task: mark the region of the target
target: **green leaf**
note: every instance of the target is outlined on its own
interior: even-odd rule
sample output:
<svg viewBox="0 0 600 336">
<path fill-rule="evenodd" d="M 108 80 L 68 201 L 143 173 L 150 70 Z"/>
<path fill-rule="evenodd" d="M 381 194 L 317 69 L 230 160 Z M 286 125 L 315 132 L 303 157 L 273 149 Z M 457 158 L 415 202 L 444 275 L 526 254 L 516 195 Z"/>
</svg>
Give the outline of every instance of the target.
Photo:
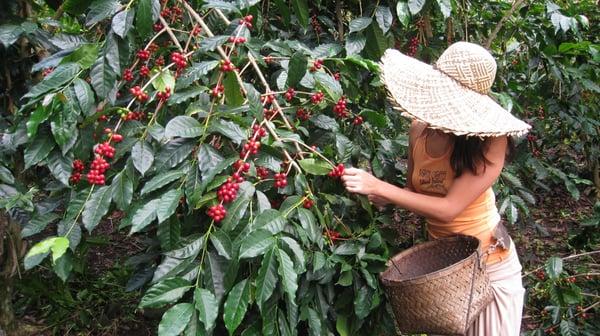
<svg viewBox="0 0 600 336">
<path fill-rule="evenodd" d="M 156 219 L 157 215 L 156 211 L 160 199 L 155 199 L 150 201 L 145 204 L 135 212 L 132 222 L 131 233 L 135 233 L 140 231 L 146 227 L 150 224 Z"/>
<path fill-rule="evenodd" d="M 545 267 L 546 271 L 546 272 L 551 279 L 558 279 L 563 270 L 563 262 L 562 258 L 556 257 L 551 257 L 546 263 Z"/>
<path fill-rule="evenodd" d="M 141 37 L 145 38 L 152 33 L 152 27 L 154 22 L 158 17 L 160 10 L 160 4 L 158 0 L 139 0 L 136 9 L 137 14 L 135 26 Z"/>
<path fill-rule="evenodd" d="M 61 64 L 76 63 L 80 65 L 83 70 L 87 69 L 94 64 L 98 56 L 99 49 L 98 44 L 93 43 L 89 44 L 85 44 L 78 48 L 70 54 L 61 60 Z"/>
<path fill-rule="evenodd" d="M 353 20 L 349 23 L 349 33 L 358 32 L 363 30 L 372 23 L 372 18 L 368 17 L 361 17 Z"/>
<path fill-rule="evenodd" d="M 163 222 L 159 223 L 157 230 L 157 237 L 159 241 L 162 250 L 169 250 L 173 248 L 177 245 L 181 238 L 181 226 L 179 221 L 177 218 L 173 218 L 168 221 Z M 175 189 L 171 191 L 176 191 Z"/>
<path fill-rule="evenodd" d="M 120 12 L 113 17 L 111 27 L 114 32 L 119 36 L 124 39 L 129 31 L 133 24 L 133 20 L 135 15 L 135 9 L 128 9 Z"/>
<path fill-rule="evenodd" d="M 27 134 L 28 138 L 34 138 L 37 133 L 38 127 L 40 124 L 47 120 L 50 115 L 51 107 L 45 107 L 41 104 L 38 104 L 36 108 L 29 118 L 26 124 L 27 130 Z"/>
<path fill-rule="evenodd" d="M 98 97 L 102 99 L 107 98 L 115 86 L 117 82 L 117 74 L 111 65 L 111 61 L 106 57 L 100 57 L 92 67 L 90 74 L 91 79 L 91 83 Z"/>
<path fill-rule="evenodd" d="M 366 37 L 365 37 L 361 34 L 351 34 L 346 38 L 345 47 L 347 56 L 349 56 L 357 54 L 361 52 L 364 48 L 366 44 Z"/>
<path fill-rule="evenodd" d="M 194 311 L 194 306 L 190 303 L 180 303 L 175 305 L 165 312 L 159 325 L 158 330 L 158 336 L 177 336 L 181 334 L 189 322 L 191 318 Z"/>
<path fill-rule="evenodd" d="M 158 308 L 167 304 L 170 304 L 178 300 L 192 287 L 189 282 L 190 281 L 180 278 L 169 278 L 156 284 L 149 289 L 141 300 L 139 307 L 142 308 Z"/>
<path fill-rule="evenodd" d="M 185 88 L 191 85 L 195 81 L 200 79 L 207 74 L 212 70 L 217 67 L 220 61 L 214 60 L 209 61 L 205 61 L 197 63 L 193 63 L 191 67 L 190 67 L 178 78 L 177 83 L 177 88 Z"/>
<path fill-rule="evenodd" d="M 372 59 L 380 59 L 384 53 L 390 46 L 390 40 L 385 37 L 381 29 L 376 25 L 370 25 L 368 29 L 365 30 L 367 40 L 365 52 Z"/>
<path fill-rule="evenodd" d="M 207 144 L 202 144 L 198 150 L 197 157 L 198 166 L 203 176 L 208 176 L 210 172 L 215 170 L 224 159 L 214 147 Z"/>
<path fill-rule="evenodd" d="M 184 172 L 180 170 L 173 170 L 165 173 L 160 173 L 162 174 L 157 175 L 149 181 L 145 183 L 145 184 L 140 193 L 141 196 L 159 189 L 168 184 L 178 179 L 184 175 Z"/>
<path fill-rule="evenodd" d="M 292 0 L 293 12 L 296 16 L 301 26 L 305 29 L 307 28 L 309 22 L 309 18 L 308 7 L 306 1 L 307 0 Z"/>
<path fill-rule="evenodd" d="M 81 110 L 87 117 L 95 113 L 94 105 L 95 101 L 94 94 L 91 88 L 87 82 L 80 78 L 76 78 L 73 85 L 74 91 L 78 101 L 79 106 Z"/>
<path fill-rule="evenodd" d="M 354 304 L 354 312 L 358 318 L 363 319 L 369 314 L 371 305 L 371 299 L 369 296 L 369 291 L 367 286 L 362 286 L 355 295 Z"/>
<path fill-rule="evenodd" d="M 327 175 L 332 169 L 329 163 L 319 159 L 308 158 L 310 159 L 303 159 L 298 162 L 303 169 L 310 174 L 317 175 Z"/>
<path fill-rule="evenodd" d="M 193 86 L 195 87 L 185 90 L 176 92 L 170 97 L 168 101 L 168 105 L 171 106 L 178 105 L 198 96 L 204 93 L 208 89 L 203 86 Z M 177 82 L 178 86 L 180 82 Z"/>
<path fill-rule="evenodd" d="M 339 126 L 334 118 L 328 116 L 323 114 L 318 114 L 310 119 L 311 122 L 317 127 L 325 130 L 329 130 L 335 132 L 339 131 Z"/>
<path fill-rule="evenodd" d="M 445 20 L 451 16 L 452 6 L 451 1 L 449 0 L 436 0 L 437 4 L 438 4 L 443 15 Z"/>
<path fill-rule="evenodd" d="M 24 32 L 20 26 L 11 24 L 5 24 L 0 26 L 0 40 L 5 48 L 9 48 L 13 43 L 15 43 Z"/>
<path fill-rule="evenodd" d="M 71 272 L 73 267 L 73 263 L 71 254 L 67 253 L 64 254 L 64 255 L 57 260 L 56 261 L 53 266 L 53 269 L 55 273 L 63 282 L 66 282 Z"/>
<path fill-rule="evenodd" d="M 231 121 L 227 121 L 222 119 L 218 119 L 210 125 L 210 132 L 217 132 L 229 138 L 235 143 L 239 145 L 242 141 L 246 140 L 247 136 L 244 130 L 237 124 Z"/>
<path fill-rule="evenodd" d="M 277 271 L 277 262 L 275 252 L 276 247 L 274 246 L 266 252 L 260 266 L 256 280 L 256 302 L 260 310 L 263 311 L 263 305 L 271 296 L 278 282 Z"/>
<path fill-rule="evenodd" d="M 295 300 L 296 292 L 298 287 L 297 280 L 297 275 L 294 269 L 292 260 L 291 259 L 284 250 L 280 249 L 275 250 L 279 264 L 278 271 L 283 287 L 284 291 L 288 294 L 289 299 L 293 301 Z"/>
<path fill-rule="evenodd" d="M 230 239 L 228 235 L 223 231 L 218 229 L 210 235 L 210 239 L 218 254 L 229 260 L 231 259 L 232 249 L 232 244 Z"/>
<path fill-rule="evenodd" d="M 182 189 L 171 189 L 161 196 L 158 202 L 156 211 L 158 222 L 161 223 L 168 219 L 176 210 L 179 204 L 180 199 L 183 195 Z"/>
<path fill-rule="evenodd" d="M 224 76 L 223 83 L 225 94 L 225 98 L 228 105 L 232 107 L 236 107 L 241 106 L 244 102 L 244 97 L 242 93 L 241 89 L 236 76 L 234 72 L 229 72 Z"/>
<path fill-rule="evenodd" d="M 82 230 L 80 224 L 71 220 L 63 220 L 58 223 L 57 228 L 57 235 L 65 237 L 69 240 L 69 248 L 74 252 L 81 241 L 82 235 Z"/>
<path fill-rule="evenodd" d="M 47 225 L 57 220 L 61 217 L 53 213 L 45 214 L 44 215 L 38 214 L 28 221 L 26 225 L 22 228 L 21 233 L 21 238 L 26 238 L 42 231 L 47 227 Z"/>
<path fill-rule="evenodd" d="M 408 0 L 408 8 L 410 12 L 410 13 L 414 15 L 419 13 L 423 8 L 426 2 L 426 0 Z"/>
<path fill-rule="evenodd" d="M 125 210 L 128 208 L 131 203 L 133 196 L 133 182 L 125 170 L 123 170 L 114 177 L 111 185 L 112 199 L 120 210 Z"/>
<path fill-rule="evenodd" d="M 304 76 L 306 74 L 307 66 L 307 60 L 306 56 L 302 53 L 298 51 L 298 52 L 294 53 L 290 59 L 288 69 L 288 73 L 286 85 L 288 87 L 296 87 L 296 86 Z"/>
<path fill-rule="evenodd" d="M 263 229 L 259 229 L 251 233 L 251 234 L 244 238 L 240 245 L 240 250 L 239 259 L 248 258 L 252 258 L 261 255 L 275 243 L 275 239 L 272 233 L 268 231 Z"/>
<path fill-rule="evenodd" d="M 332 100 L 338 101 L 343 94 L 343 91 L 340 82 L 336 81 L 332 76 L 326 73 L 322 72 L 318 72 L 313 75 L 319 87 L 327 93 Z"/>
<path fill-rule="evenodd" d="M 312 242 L 322 246 L 323 242 L 322 233 L 316 222 L 316 219 L 314 215 L 310 210 L 302 208 L 297 209 L 298 214 L 298 218 L 300 222 L 302 227 L 307 233 L 309 238 Z"/>
<path fill-rule="evenodd" d="M 53 150 L 49 155 L 46 160 L 47 166 L 53 176 L 64 185 L 69 185 L 69 179 L 72 170 L 71 161 L 63 156 L 59 150 Z"/>
<path fill-rule="evenodd" d="M 192 151 L 193 147 L 195 146 L 195 142 L 189 140 L 184 138 L 175 138 L 168 142 L 161 150 L 156 157 L 155 164 L 155 168 L 157 172 L 161 172 L 170 169 L 174 167 L 183 161 L 189 156 Z"/>
<path fill-rule="evenodd" d="M 95 0 L 90 6 L 90 10 L 86 16 L 86 26 L 89 27 L 111 16 L 117 12 L 120 6 L 119 1 L 115 0 Z"/>
<path fill-rule="evenodd" d="M 143 175 L 147 172 L 152 165 L 154 161 L 154 153 L 150 145 L 143 140 L 140 140 L 134 145 L 131 152 L 131 156 L 133 163 L 134 167 Z"/>
<path fill-rule="evenodd" d="M 205 3 L 202 7 L 202 9 L 220 9 L 226 11 L 231 11 L 240 14 L 240 12 L 238 8 L 234 3 L 218 0 L 209 0 L 205 2 Z"/>
<path fill-rule="evenodd" d="M 76 114 L 71 104 L 69 103 L 64 106 L 62 110 L 52 116 L 51 127 L 51 131 L 55 141 L 61 148 L 62 153 L 65 154 L 75 145 L 79 134 L 76 126 L 77 122 L 75 118 Z"/>
<path fill-rule="evenodd" d="M 561 320 L 560 325 L 560 335 L 563 336 L 575 336 L 580 335 L 579 330 L 579 329 L 576 324 L 572 321 L 566 320 Z"/>
<path fill-rule="evenodd" d="M 29 251 L 25 257 L 25 259 L 29 259 L 35 256 L 48 253 L 50 250 L 52 253 L 54 263 L 65 253 L 69 246 L 69 242 L 67 238 L 63 237 L 50 237 L 34 245 Z"/>
<path fill-rule="evenodd" d="M 204 37 L 200 43 L 200 48 L 198 49 L 202 52 L 206 52 L 215 50 L 218 47 L 222 45 L 229 40 L 229 36 L 225 36 L 221 35 L 218 36 L 214 36 L 205 38 Z"/>
<path fill-rule="evenodd" d="M 213 293 L 203 288 L 196 288 L 194 292 L 194 299 L 195 307 L 198 312 L 198 317 L 205 327 L 205 330 L 208 331 L 212 329 L 218 316 L 219 308 L 218 310 L 219 305 Z"/>
<path fill-rule="evenodd" d="M 55 69 L 52 73 L 43 79 L 42 81 L 31 88 L 28 93 L 23 96 L 23 98 L 35 98 L 41 96 L 41 95 L 51 91 L 56 91 L 61 89 L 63 85 L 70 81 L 77 75 L 80 70 L 80 66 L 75 63 L 70 63 L 68 64 L 64 64 L 57 67 Z"/>
<path fill-rule="evenodd" d="M 62 5 L 63 8 L 65 12 L 74 15 L 79 15 L 83 13 L 89 6 L 92 2 L 94 0 L 65 0 Z"/>
<path fill-rule="evenodd" d="M 223 318 L 226 327 L 230 335 L 232 335 L 240 324 L 245 316 L 250 298 L 250 288 L 246 278 L 233 287 L 229 293 L 224 305 L 224 311 Z"/>
<path fill-rule="evenodd" d="M 404 27 L 408 27 L 408 26 L 410 22 L 410 13 L 409 8 L 407 3 L 403 1 L 398 1 L 396 6 L 396 10 L 399 21 L 401 22 Z"/>
<path fill-rule="evenodd" d="M 281 239 L 284 243 L 292 252 L 295 258 L 298 263 L 298 267 L 294 267 L 297 271 L 302 272 L 305 270 L 305 258 L 303 249 L 297 241 L 290 237 L 282 237 Z"/>
<path fill-rule="evenodd" d="M 168 88 L 172 92 L 175 87 L 175 79 L 172 74 L 168 69 L 164 69 L 160 70 L 161 69 L 154 68 L 151 73 L 152 76 L 158 75 L 152 83 L 153 87 L 158 91 L 164 91 Z"/>
<path fill-rule="evenodd" d="M 252 226 L 252 229 L 264 229 L 274 234 L 281 232 L 284 228 L 286 223 L 285 219 L 279 211 L 274 209 L 270 209 L 264 211 L 257 216 Z"/>
<path fill-rule="evenodd" d="M 379 26 L 384 33 L 386 33 L 391 27 L 393 20 L 393 16 L 391 11 L 389 7 L 385 6 L 379 6 L 376 8 L 375 15 L 376 19 Z"/>
<path fill-rule="evenodd" d="M 41 161 L 47 157 L 49 153 L 53 150 L 56 144 L 52 139 L 47 137 L 48 136 L 40 135 L 35 138 L 31 144 L 25 149 L 24 153 L 25 169 L 27 169 L 34 165 L 38 164 Z"/>
<path fill-rule="evenodd" d="M 82 222 L 87 230 L 90 232 L 96 227 L 104 215 L 108 212 L 112 196 L 112 192 L 110 187 L 105 186 L 98 189 L 93 192 L 90 198 L 86 203 L 82 215 Z"/>
</svg>

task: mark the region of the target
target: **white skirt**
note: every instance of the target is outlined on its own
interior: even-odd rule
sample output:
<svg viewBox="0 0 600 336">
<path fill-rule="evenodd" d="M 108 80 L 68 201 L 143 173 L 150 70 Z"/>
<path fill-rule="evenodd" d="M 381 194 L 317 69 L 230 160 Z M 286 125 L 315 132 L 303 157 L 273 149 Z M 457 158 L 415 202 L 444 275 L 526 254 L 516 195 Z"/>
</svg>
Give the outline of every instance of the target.
<svg viewBox="0 0 600 336">
<path fill-rule="evenodd" d="M 497 263 L 487 266 L 487 271 L 489 275 L 494 296 L 494 300 L 482 311 L 469 330 L 467 336 L 519 336 L 520 330 L 525 290 L 522 284 L 521 270 L 522 268 L 517 255 L 514 243 L 511 241 L 510 252 L 508 258 Z"/>
</svg>

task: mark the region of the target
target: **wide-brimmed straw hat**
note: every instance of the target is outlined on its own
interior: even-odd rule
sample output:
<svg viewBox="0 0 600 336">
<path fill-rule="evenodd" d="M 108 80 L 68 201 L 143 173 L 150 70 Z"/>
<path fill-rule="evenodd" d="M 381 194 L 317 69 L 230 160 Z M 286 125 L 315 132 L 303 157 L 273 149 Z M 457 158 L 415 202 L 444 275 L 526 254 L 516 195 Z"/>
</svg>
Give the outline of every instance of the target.
<svg viewBox="0 0 600 336">
<path fill-rule="evenodd" d="M 382 78 L 391 96 L 397 104 L 397 108 L 407 117 L 427 123 L 429 127 L 458 135 L 477 136 L 483 137 L 508 135 L 515 136 L 526 134 L 531 126 L 518 119 L 488 96 L 496 74 L 496 62 L 490 53 L 481 46 L 466 42 L 457 42 L 448 47 L 433 66 L 424 63 L 393 49 L 388 49 L 381 60 Z"/>
</svg>

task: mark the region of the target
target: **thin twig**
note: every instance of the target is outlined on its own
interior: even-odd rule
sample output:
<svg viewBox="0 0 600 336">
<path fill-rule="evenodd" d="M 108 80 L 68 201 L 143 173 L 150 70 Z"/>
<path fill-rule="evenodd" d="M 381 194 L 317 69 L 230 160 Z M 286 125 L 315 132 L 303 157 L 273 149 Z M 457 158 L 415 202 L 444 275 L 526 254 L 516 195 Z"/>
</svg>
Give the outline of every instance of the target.
<svg viewBox="0 0 600 336">
<path fill-rule="evenodd" d="M 484 42 L 484 46 L 486 49 L 490 49 L 491 45 L 491 44 L 496 37 L 500 30 L 504 24 L 512 15 L 523 3 L 526 0 L 515 0 L 510 8 L 497 24 L 485 43 Z"/>
</svg>

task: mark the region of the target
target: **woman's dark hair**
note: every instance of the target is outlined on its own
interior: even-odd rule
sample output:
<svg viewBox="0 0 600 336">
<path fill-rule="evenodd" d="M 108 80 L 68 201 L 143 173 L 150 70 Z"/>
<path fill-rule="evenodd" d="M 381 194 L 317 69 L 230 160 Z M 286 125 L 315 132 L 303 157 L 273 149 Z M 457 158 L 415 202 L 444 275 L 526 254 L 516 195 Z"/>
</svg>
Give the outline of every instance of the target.
<svg viewBox="0 0 600 336">
<path fill-rule="evenodd" d="M 478 172 L 476 168 L 483 164 L 483 171 L 485 171 L 486 165 L 492 163 L 484 156 L 489 146 L 489 138 L 472 137 L 462 136 L 454 136 L 454 146 L 450 162 L 455 173 L 455 177 L 461 176 L 464 171 L 468 170 L 477 176 Z M 507 161 L 510 161 L 514 146 L 512 138 L 508 136 L 507 151 Z"/>
</svg>

